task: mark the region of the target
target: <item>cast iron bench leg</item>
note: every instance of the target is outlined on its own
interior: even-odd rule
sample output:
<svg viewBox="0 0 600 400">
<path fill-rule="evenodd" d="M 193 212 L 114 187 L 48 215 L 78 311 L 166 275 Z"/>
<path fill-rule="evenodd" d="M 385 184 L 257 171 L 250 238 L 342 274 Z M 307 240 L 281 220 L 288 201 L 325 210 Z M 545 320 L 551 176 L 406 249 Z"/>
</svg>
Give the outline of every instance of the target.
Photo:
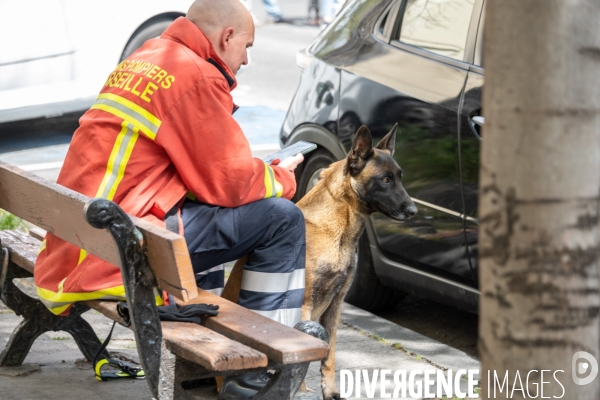
<svg viewBox="0 0 600 400">
<path fill-rule="evenodd" d="M 278 399 L 292 400 L 306 376 L 310 363 L 302 363 L 285 366 L 278 370 L 265 387 L 248 400 L 280 400 Z M 320 339 L 329 342 L 329 337 L 324 327 L 318 323 L 311 321 L 304 321 L 297 324 L 294 328 Z"/>
<path fill-rule="evenodd" d="M 277 371 L 274 376 L 270 379 L 268 384 L 264 388 L 249 399 L 250 400 L 291 400 L 297 391 L 304 379 L 310 363 L 306 363 L 296 364 L 284 367 Z"/>
<path fill-rule="evenodd" d="M 13 332 L 5 348 L 0 355 L 0 366 L 18 366 L 22 364 L 35 340 L 42 334 L 49 331 L 65 331 L 72 335 L 83 355 L 91 361 L 100 347 L 101 343 L 90 325 L 80 315 L 90 309 L 86 306 L 76 303 L 68 317 L 60 317 L 53 314 L 38 300 L 24 293 L 13 283 L 13 279 L 32 277 L 29 272 L 5 259 L 7 252 L 1 252 L 0 257 L 0 265 L 5 265 L 1 274 L 5 277 L 0 294 L 1 298 L 9 308 L 24 319 Z"/>
<path fill-rule="evenodd" d="M 84 214 L 89 224 L 97 229 L 107 229 L 113 237 L 117 245 L 121 261 L 121 269 L 128 307 L 141 365 L 144 369 L 146 376 L 146 380 L 154 397 L 161 399 L 172 399 L 174 387 L 174 356 L 167 350 L 163 339 L 160 321 L 156 305 L 154 290 L 156 285 L 154 276 L 147 263 L 143 246 L 143 236 L 135 226 L 127 214 L 116 204 L 108 200 L 97 198 L 89 201 L 84 208 Z"/>
</svg>

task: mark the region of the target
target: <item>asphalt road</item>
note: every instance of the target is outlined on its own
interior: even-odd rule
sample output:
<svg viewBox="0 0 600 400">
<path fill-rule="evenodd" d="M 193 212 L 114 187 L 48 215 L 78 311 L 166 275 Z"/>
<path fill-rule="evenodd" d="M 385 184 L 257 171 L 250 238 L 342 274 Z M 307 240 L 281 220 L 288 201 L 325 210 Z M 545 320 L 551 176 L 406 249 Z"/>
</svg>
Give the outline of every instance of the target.
<svg viewBox="0 0 600 400">
<path fill-rule="evenodd" d="M 251 63 L 238 76 L 238 85 L 233 93 L 234 101 L 241 107 L 235 115 L 249 140 L 255 156 L 262 157 L 274 152 L 278 147 L 278 134 L 288 106 L 294 95 L 301 73 L 295 62 L 295 53 L 310 44 L 319 31 L 317 27 L 309 25 L 307 19 L 308 1 L 280 0 L 284 16 L 292 23 L 276 24 L 261 24 L 257 26 L 255 44 L 251 51 Z M 73 133 L 77 127 L 81 112 L 61 117 L 14 123 L 0 124 L 0 160 L 22 167 L 47 179 L 56 179 Z M 409 295 L 403 302 L 393 309 L 377 314 L 382 317 L 446 344 L 476 356 L 477 329 L 478 317 L 472 314 Z M 254 0 L 254 13 L 259 21 L 266 21 L 266 15 L 259 0 Z"/>
</svg>

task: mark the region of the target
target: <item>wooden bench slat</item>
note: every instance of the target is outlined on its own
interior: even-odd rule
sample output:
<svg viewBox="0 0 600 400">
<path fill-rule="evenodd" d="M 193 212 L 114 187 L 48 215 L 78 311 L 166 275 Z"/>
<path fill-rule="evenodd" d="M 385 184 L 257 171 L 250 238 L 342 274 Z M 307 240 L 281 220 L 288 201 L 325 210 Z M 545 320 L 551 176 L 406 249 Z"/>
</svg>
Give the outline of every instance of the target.
<svg viewBox="0 0 600 400">
<path fill-rule="evenodd" d="M 38 227 L 34 227 L 36 226 L 32 227 L 29 227 L 29 235 L 41 241 L 43 240 L 47 232 L 44 230 Z"/>
<path fill-rule="evenodd" d="M 10 259 L 13 263 L 33 274 L 35 262 L 40 246 L 40 241 L 30 236 L 23 232 L 17 231 L 0 230 L 0 242 L 2 243 L 2 247 L 8 247 Z"/>
<path fill-rule="evenodd" d="M 185 359 L 196 363 L 214 371 L 229 371 L 265 367 L 269 363 L 266 355 L 240 343 L 231 340 L 205 327 L 196 324 L 177 322 L 164 322 L 161 324 L 164 339 L 169 350 L 175 354 Z M 202 358 L 198 355 L 202 352 Z"/>
<path fill-rule="evenodd" d="M 283 325 L 256 313 L 249 314 L 247 309 L 218 296 L 206 291 L 200 290 L 198 297 L 184 304 L 195 304 L 202 303 L 219 305 L 219 315 L 206 319 L 205 326 L 229 338 L 258 350 L 267 355 L 269 359 L 285 365 L 324 359 L 328 354 L 329 346 L 324 342 L 297 330 Z"/>
<path fill-rule="evenodd" d="M 265 367 L 269 361 L 266 355 L 242 344 L 231 340 L 205 327 L 196 324 L 164 321 L 161 324 L 163 335 L 167 348 L 176 355 L 214 371 L 229 371 Z M 121 318 L 116 311 L 116 303 L 108 301 L 89 301 L 84 303 L 111 319 L 123 322 Z"/>
<path fill-rule="evenodd" d="M 20 217 L 72 244 L 85 250 L 115 265 L 120 266 L 120 258 L 113 239 L 107 230 L 97 230 L 86 222 L 83 213 L 83 208 L 89 198 L 57 184 L 48 181 L 6 163 L 0 162 L 0 208 Z M 148 262 L 156 277 L 159 285 L 162 289 L 185 301 L 194 298 L 197 294 L 196 283 L 185 239 L 181 236 L 156 226 L 147 221 L 132 217 L 132 221 L 141 232 L 148 247 Z"/>
</svg>

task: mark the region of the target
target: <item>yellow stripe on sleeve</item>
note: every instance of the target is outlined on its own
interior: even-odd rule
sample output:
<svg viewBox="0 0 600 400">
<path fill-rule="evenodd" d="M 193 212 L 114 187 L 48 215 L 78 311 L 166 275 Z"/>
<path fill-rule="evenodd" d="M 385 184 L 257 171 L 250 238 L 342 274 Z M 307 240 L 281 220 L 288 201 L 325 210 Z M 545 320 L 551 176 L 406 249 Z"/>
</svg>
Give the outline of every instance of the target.
<svg viewBox="0 0 600 400">
<path fill-rule="evenodd" d="M 274 197 L 281 197 L 283 193 L 283 186 L 276 180 L 274 169 L 265 163 L 265 173 L 264 182 L 266 191 L 265 192 L 265 198 Z"/>
<path fill-rule="evenodd" d="M 279 183 L 275 177 L 274 178 L 275 183 L 276 197 L 281 197 L 283 193 L 283 186 Z"/>
<path fill-rule="evenodd" d="M 265 197 L 263 198 L 267 198 L 272 197 L 273 189 L 273 184 L 270 173 L 271 173 L 270 169 L 272 169 L 265 163 L 264 183 L 265 187 Z"/>
</svg>

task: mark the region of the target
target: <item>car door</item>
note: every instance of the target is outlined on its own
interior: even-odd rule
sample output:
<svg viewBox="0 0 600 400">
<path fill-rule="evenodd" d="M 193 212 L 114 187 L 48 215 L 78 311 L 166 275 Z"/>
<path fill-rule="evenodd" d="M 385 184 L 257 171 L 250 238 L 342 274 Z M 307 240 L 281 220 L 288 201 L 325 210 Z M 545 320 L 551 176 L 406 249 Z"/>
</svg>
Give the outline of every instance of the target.
<svg viewBox="0 0 600 400">
<path fill-rule="evenodd" d="M 0 71 L 0 91 L 5 91 L 37 86 L 70 80 L 73 72 L 73 57 L 74 51 L 69 36 L 64 4 L 64 0 L 0 0 Z M 35 97 L 35 90 L 27 94 Z M 12 93 L 13 101 L 17 100 Z"/>
<path fill-rule="evenodd" d="M 365 41 L 352 59 L 343 68 L 341 82 L 339 133 L 344 145 L 348 149 L 353 131 L 362 124 L 369 125 L 376 142 L 398 121 L 399 125 L 395 157 L 404 171 L 403 184 L 419 208 L 418 215 L 402 225 L 379 214 L 373 215 L 371 220 L 377 245 L 384 256 L 397 263 L 473 286 L 476 279 L 466 251 L 465 243 L 458 133 L 458 116 L 464 88 L 473 56 L 475 34 L 472 25 L 478 18 L 481 2 L 476 0 L 404 0 L 396 3 L 381 21 L 372 38 Z M 395 286 L 406 284 L 393 268 L 377 268 L 377 273 L 383 281 L 392 280 Z"/>
<path fill-rule="evenodd" d="M 465 232 L 466 244 L 470 262 L 476 274 L 478 273 L 478 258 L 477 254 L 478 234 L 478 198 L 479 190 L 478 179 L 481 141 L 483 140 L 483 128 L 485 121 L 482 115 L 482 93 L 484 81 L 483 58 L 483 32 L 485 8 L 483 6 L 476 42 L 473 65 L 470 66 L 466 85 L 464 99 L 461 111 L 461 158 L 465 207 Z"/>
</svg>

